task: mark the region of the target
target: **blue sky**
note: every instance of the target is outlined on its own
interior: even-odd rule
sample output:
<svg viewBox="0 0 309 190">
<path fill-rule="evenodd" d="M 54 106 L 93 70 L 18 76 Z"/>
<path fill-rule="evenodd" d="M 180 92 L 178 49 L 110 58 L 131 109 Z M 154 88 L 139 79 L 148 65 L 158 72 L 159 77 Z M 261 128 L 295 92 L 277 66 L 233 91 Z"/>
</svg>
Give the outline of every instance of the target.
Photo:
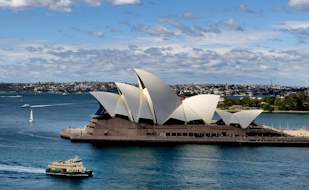
<svg viewBox="0 0 309 190">
<path fill-rule="evenodd" d="M 159 1 L 133 0 L 0 0 L 0 82 L 42 82 L 51 81 L 58 82 L 81 81 L 113 81 L 137 83 L 133 68 L 139 68 L 153 73 L 168 83 L 210 83 L 269 84 L 271 79 L 274 84 L 305 86 L 309 71 L 309 0 L 275 0 L 271 1 L 263 0 L 258 1 L 244 0 L 219 0 L 215 1 L 207 0 L 163 0 Z"/>
</svg>

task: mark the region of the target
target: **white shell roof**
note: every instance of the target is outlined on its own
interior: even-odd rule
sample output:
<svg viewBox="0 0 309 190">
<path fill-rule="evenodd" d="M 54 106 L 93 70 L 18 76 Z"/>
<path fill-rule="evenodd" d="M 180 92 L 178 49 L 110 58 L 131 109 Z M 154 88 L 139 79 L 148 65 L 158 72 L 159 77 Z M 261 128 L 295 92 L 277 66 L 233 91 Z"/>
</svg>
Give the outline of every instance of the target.
<svg viewBox="0 0 309 190">
<path fill-rule="evenodd" d="M 226 125 L 230 125 L 231 121 L 231 118 L 233 114 L 229 112 L 221 110 L 216 110 L 217 113 L 224 122 Z"/>
<path fill-rule="evenodd" d="M 194 120 L 198 120 L 202 119 L 205 123 L 209 124 L 212 120 L 219 98 L 219 95 L 198 95 L 186 99 L 181 102 L 175 92 L 163 81 L 154 75 L 145 71 L 139 69 L 135 69 L 137 76 L 140 88 L 131 85 L 120 83 L 116 83 L 120 95 L 107 92 L 90 92 L 99 102 L 105 109 L 110 116 L 113 117 L 117 114 L 128 116 L 132 122 L 138 122 L 140 118 L 148 119 L 152 119 L 154 123 L 162 125 L 170 118 L 172 118 L 187 122 Z M 240 120 L 236 116 L 232 115 L 233 119 Z M 243 120 L 242 125 L 247 124 Z M 238 117 L 242 118 L 241 113 Z M 226 119 L 225 123 L 227 123 L 228 119 Z"/>
<path fill-rule="evenodd" d="M 122 83 L 115 82 L 120 92 L 124 97 L 127 104 L 129 113 L 131 113 L 135 122 L 138 122 L 139 117 L 140 113 L 141 103 L 141 90 L 138 88 L 134 86 Z"/>
<path fill-rule="evenodd" d="M 257 116 L 263 112 L 263 110 L 247 110 L 239 112 L 233 114 L 237 119 L 238 120 L 241 127 L 242 128 L 244 129 L 248 127 Z"/>
<path fill-rule="evenodd" d="M 176 119 L 182 121 L 186 121 L 183 108 L 183 105 L 181 105 L 173 112 L 175 113 L 173 113 L 171 118 Z"/>
<path fill-rule="evenodd" d="M 150 110 L 149 105 L 149 104 L 146 99 L 142 91 L 141 92 L 141 106 L 139 118 L 150 119 L 154 121 L 155 124 L 155 122 L 154 117 Z"/>
<path fill-rule="evenodd" d="M 118 102 L 120 95 L 112 93 L 106 92 L 101 92 L 93 91 L 95 92 L 90 92 L 99 102 L 106 110 L 111 117 L 114 117 L 116 113 L 116 110 Z"/>
<path fill-rule="evenodd" d="M 142 89 L 146 88 L 152 101 L 154 113 L 157 123 L 161 125 L 168 119 L 169 119 L 171 115 L 175 110 L 181 103 L 177 95 L 176 94 L 166 83 L 156 76 L 148 72 L 138 69 L 134 69 L 136 73 L 138 76 L 140 87 Z"/>
<path fill-rule="evenodd" d="M 212 120 L 219 98 L 219 96 L 215 95 L 197 95 L 199 96 L 194 96 L 186 99 L 182 101 L 182 105 L 179 106 L 174 112 L 171 117 L 172 118 L 187 122 L 195 120 L 200 120 L 201 118 L 204 122 L 209 124 Z"/>
<path fill-rule="evenodd" d="M 187 104 L 197 115 L 199 115 L 202 120 L 207 124 L 211 123 L 212 119 L 216 109 L 220 97 L 219 95 L 215 95 L 205 94 L 203 95 L 198 95 L 187 98 L 184 101 L 183 99 L 183 103 Z"/>
<path fill-rule="evenodd" d="M 184 112 L 185 118 L 187 122 L 195 120 L 198 120 L 203 119 L 187 104 L 184 100 L 182 103 Z"/>
<path fill-rule="evenodd" d="M 145 106 L 146 104 L 148 108 L 151 116 L 151 119 L 153 119 L 153 122 L 156 123 L 156 119 L 155 117 L 153 105 L 152 100 L 147 89 L 146 88 L 142 90 L 143 95 L 145 102 L 143 102 L 142 107 L 143 105 L 142 109 L 145 110 L 147 110 Z M 141 116 L 139 117 L 143 118 L 150 119 L 147 115 L 147 117 L 142 117 L 142 113 L 143 114 L 141 111 Z M 149 115 L 148 111 L 147 113 L 144 113 L 148 115 Z"/>
<path fill-rule="evenodd" d="M 235 113 L 232 114 L 232 113 L 226 111 L 220 110 L 216 110 L 216 111 L 226 125 L 230 125 L 231 123 L 240 125 L 242 129 L 246 129 L 252 122 L 257 116 L 263 112 L 263 110 L 246 110 Z"/>
<path fill-rule="evenodd" d="M 125 105 L 126 105 L 124 98 L 124 96 L 122 95 L 120 96 L 119 96 L 117 108 L 116 110 L 116 114 L 127 116 L 128 116 L 131 121 L 133 121 L 133 120 L 128 113 L 128 111 Z"/>
<path fill-rule="evenodd" d="M 236 118 L 234 114 L 233 113 L 230 119 L 230 124 L 234 124 L 233 123 L 235 124 L 239 124 L 239 120 Z"/>
</svg>

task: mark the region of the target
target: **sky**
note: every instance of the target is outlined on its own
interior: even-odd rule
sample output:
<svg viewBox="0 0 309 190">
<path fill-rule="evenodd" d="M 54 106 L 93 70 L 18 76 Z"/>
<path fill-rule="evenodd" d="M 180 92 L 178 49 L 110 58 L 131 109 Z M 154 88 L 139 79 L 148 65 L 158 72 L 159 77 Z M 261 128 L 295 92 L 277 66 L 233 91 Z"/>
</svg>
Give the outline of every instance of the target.
<svg viewBox="0 0 309 190">
<path fill-rule="evenodd" d="M 136 0 L 0 0 L 0 81 L 5 83 L 18 82 L 32 83 L 41 82 L 108 81 L 138 83 L 133 68 L 143 69 L 154 74 L 170 84 L 196 83 L 239 84 L 273 84 L 292 86 L 306 86 L 309 78 L 309 0 L 261 0 L 257 1 L 247 0 Z"/>
</svg>

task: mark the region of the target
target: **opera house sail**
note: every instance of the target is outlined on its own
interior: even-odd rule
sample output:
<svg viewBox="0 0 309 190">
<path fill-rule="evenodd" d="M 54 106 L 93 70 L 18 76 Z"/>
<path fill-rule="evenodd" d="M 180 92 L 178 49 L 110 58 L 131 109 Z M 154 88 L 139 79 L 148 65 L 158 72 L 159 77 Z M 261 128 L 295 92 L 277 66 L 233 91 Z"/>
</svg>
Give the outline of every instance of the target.
<svg viewBox="0 0 309 190">
<path fill-rule="evenodd" d="M 223 110 L 218 110 L 217 107 L 220 96 L 211 94 L 203 94 L 194 96 L 181 100 L 175 92 L 162 80 L 151 73 L 138 69 L 134 69 L 137 77 L 138 87 L 132 85 L 116 82 L 118 93 L 95 91 L 89 93 L 99 102 L 99 108 L 94 115 L 92 115 L 91 120 L 85 128 L 73 129 L 62 129 L 61 136 L 73 140 L 123 142 L 167 142 L 190 143 L 238 143 L 255 141 L 260 138 L 265 139 L 265 136 L 272 138 L 279 138 L 283 133 L 265 126 L 260 125 L 255 122 L 255 118 L 262 113 L 262 110 L 246 110 L 235 113 L 231 113 Z M 216 111 L 220 118 L 218 121 L 212 120 Z"/>
</svg>

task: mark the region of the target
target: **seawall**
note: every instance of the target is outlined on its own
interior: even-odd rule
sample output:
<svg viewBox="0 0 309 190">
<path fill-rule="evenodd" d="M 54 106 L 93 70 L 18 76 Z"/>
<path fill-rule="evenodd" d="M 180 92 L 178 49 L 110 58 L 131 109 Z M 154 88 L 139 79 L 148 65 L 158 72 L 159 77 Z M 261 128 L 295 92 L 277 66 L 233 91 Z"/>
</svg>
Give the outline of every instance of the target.
<svg viewBox="0 0 309 190">
<path fill-rule="evenodd" d="M 309 138 L 301 137 L 260 137 L 262 136 L 254 137 L 226 137 L 228 136 L 222 137 L 192 137 L 172 137 L 150 136 L 95 136 L 86 132 L 84 128 L 68 128 L 61 130 L 61 137 L 69 139 L 73 142 L 91 142 L 107 144 L 138 144 L 142 145 L 146 143 L 147 144 L 203 144 L 216 145 L 247 146 L 292 146 L 303 147 L 301 146 L 309 147 Z"/>
</svg>

